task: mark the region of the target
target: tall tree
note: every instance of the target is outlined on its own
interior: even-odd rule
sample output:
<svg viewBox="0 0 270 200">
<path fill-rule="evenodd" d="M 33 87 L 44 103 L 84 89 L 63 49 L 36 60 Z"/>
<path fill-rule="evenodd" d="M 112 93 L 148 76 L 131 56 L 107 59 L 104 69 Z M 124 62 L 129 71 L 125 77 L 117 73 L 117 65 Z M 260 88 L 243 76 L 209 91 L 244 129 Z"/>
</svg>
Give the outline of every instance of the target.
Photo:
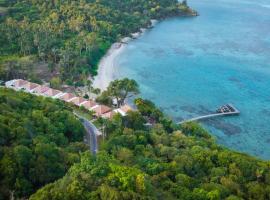
<svg viewBox="0 0 270 200">
<path fill-rule="evenodd" d="M 116 100 L 117 106 L 118 107 L 122 106 L 127 98 L 137 94 L 139 93 L 139 87 L 136 81 L 132 79 L 124 78 L 124 79 L 112 81 L 109 85 L 107 89 L 109 95 Z"/>
</svg>

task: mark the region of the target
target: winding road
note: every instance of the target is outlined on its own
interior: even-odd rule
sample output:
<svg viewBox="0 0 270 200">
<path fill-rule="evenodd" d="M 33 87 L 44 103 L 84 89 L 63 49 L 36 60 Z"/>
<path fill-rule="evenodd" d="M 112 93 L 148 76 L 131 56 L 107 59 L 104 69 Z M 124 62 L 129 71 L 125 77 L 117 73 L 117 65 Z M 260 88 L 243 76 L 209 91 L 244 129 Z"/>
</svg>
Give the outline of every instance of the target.
<svg viewBox="0 0 270 200">
<path fill-rule="evenodd" d="M 87 134 L 86 133 L 87 144 L 89 145 L 90 149 L 91 152 L 95 155 L 97 153 L 98 149 L 97 136 L 100 135 L 101 135 L 101 133 L 96 127 L 93 123 L 81 116 L 76 113 L 74 113 L 80 120 L 84 126 L 86 130 Z"/>
</svg>

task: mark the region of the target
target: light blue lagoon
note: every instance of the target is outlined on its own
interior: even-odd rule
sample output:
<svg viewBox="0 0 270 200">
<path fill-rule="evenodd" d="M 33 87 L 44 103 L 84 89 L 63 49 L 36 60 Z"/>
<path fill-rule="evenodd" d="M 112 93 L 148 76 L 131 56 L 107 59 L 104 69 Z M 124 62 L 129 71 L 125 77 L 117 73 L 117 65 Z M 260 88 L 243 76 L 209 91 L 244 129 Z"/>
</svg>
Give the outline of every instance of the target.
<svg viewBox="0 0 270 200">
<path fill-rule="evenodd" d="M 236 150 L 258 156 L 264 159 L 270 159 L 270 4 L 269 0 L 254 1 L 230 0 L 226 1 L 216 0 L 190 0 L 189 5 L 200 13 L 200 17 L 188 18 L 176 18 L 165 20 L 136 40 L 131 41 L 115 61 L 117 69 L 114 75 L 117 78 L 125 77 L 134 78 L 140 85 L 142 97 L 152 100 L 170 116 L 177 121 L 213 112 L 220 106 L 227 103 L 231 103 L 241 111 L 241 116 L 218 118 L 202 123 L 217 139 L 219 143 Z"/>
</svg>

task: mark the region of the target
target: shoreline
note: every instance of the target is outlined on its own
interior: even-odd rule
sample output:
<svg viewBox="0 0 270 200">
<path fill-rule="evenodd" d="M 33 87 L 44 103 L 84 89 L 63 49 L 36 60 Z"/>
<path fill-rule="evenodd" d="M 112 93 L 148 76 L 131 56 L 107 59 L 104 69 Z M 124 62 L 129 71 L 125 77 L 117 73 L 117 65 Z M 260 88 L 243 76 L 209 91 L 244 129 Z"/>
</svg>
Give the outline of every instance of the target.
<svg viewBox="0 0 270 200">
<path fill-rule="evenodd" d="M 117 42 L 113 44 L 112 45 L 105 55 L 103 56 L 98 65 L 98 72 L 97 76 L 94 77 L 93 86 L 93 87 L 98 88 L 102 91 L 106 90 L 106 89 L 110 82 L 114 80 L 115 78 L 115 72 L 117 71 L 115 63 L 116 58 L 123 52 L 131 40 L 137 39 L 142 36 L 145 32 L 151 28 L 152 28 L 160 21 L 153 19 L 149 21 L 151 21 L 151 25 L 149 27 L 145 28 L 141 28 L 139 32 L 131 33 L 131 37 L 127 37 L 123 38 L 120 42 Z"/>
<path fill-rule="evenodd" d="M 102 91 L 104 91 L 112 80 L 114 80 L 115 68 L 115 60 L 118 55 L 124 50 L 127 44 L 117 42 L 113 44 L 104 56 L 103 56 L 98 65 L 98 75 L 94 77 L 93 86 L 94 88 L 98 88 Z"/>
<path fill-rule="evenodd" d="M 140 31 L 133 33 L 129 34 L 132 36 L 128 37 L 124 37 L 120 42 L 116 42 L 112 44 L 112 45 L 107 52 L 101 59 L 98 65 L 98 72 L 96 76 L 94 77 L 93 82 L 93 86 L 94 88 L 98 88 L 102 91 L 106 90 L 106 89 L 111 81 L 115 80 L 115 74 L 116 70 L 115 61 L 118 55 L 122 53 L 123 52 L 125 48 L 131 40 L 137 39 L 140 37 L 148 30 L 155 27 L 161 20 L 153 19 L 150 20 L 150 24 L 148 27 L 144 27 L 140 28 Z M 191 9 L 189 14 L 178 15 L 181 16 L 187 16 L 192 17 L 200 15 L 195 11 Z"/>
</svg>

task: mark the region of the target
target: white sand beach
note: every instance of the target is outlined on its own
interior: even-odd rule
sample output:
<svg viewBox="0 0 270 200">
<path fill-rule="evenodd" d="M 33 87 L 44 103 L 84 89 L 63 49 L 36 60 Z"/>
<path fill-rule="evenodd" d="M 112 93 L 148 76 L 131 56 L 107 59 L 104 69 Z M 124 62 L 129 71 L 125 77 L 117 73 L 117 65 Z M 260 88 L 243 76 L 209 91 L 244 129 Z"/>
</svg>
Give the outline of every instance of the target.
<svg viewBox="0 0 270 200">
<path fill-rule="evenodd" d="M 103 58 L 101 60 L 98 67 L 98 75 L 94 78 L 93 85 L 96 88 L 100 88 L 103 92 L 107 87 L 111 81 L 115 79 L 115 75 L 117 72 L 117 66 L 115 66 L 115 61 L 118 55 L 122 53 L 124 50 L 128 42 L 132 39 L 136 39 L 142 35 L 143 34 L 144 34 L 147 29 L 143 28 L 141 28 L 140 32 L 138 32 L 131 34 L 132 38 L 128 37 L 123 38 L 120 43 L 114 43 Z M 151 26 L 149 27 L 152 27 L 156 25 L 158 21 L 156 20 L 151 20 Z"/>
<path fill-rule="evenodd" d="M 103 58 L 101 60 L 99 64 L 98 70 L 98 74 L 94 79 L 93 86 L 96 88 L 100 88 L 102 91 L 105 90 L 111 81 L 114 80 L 114 76 L 116 68 L 115 64 L 115 60 L 118 55 L 123 51 L 126 45 L 127 44 L 121 43 L 114 43 Z"/>
</svg>

